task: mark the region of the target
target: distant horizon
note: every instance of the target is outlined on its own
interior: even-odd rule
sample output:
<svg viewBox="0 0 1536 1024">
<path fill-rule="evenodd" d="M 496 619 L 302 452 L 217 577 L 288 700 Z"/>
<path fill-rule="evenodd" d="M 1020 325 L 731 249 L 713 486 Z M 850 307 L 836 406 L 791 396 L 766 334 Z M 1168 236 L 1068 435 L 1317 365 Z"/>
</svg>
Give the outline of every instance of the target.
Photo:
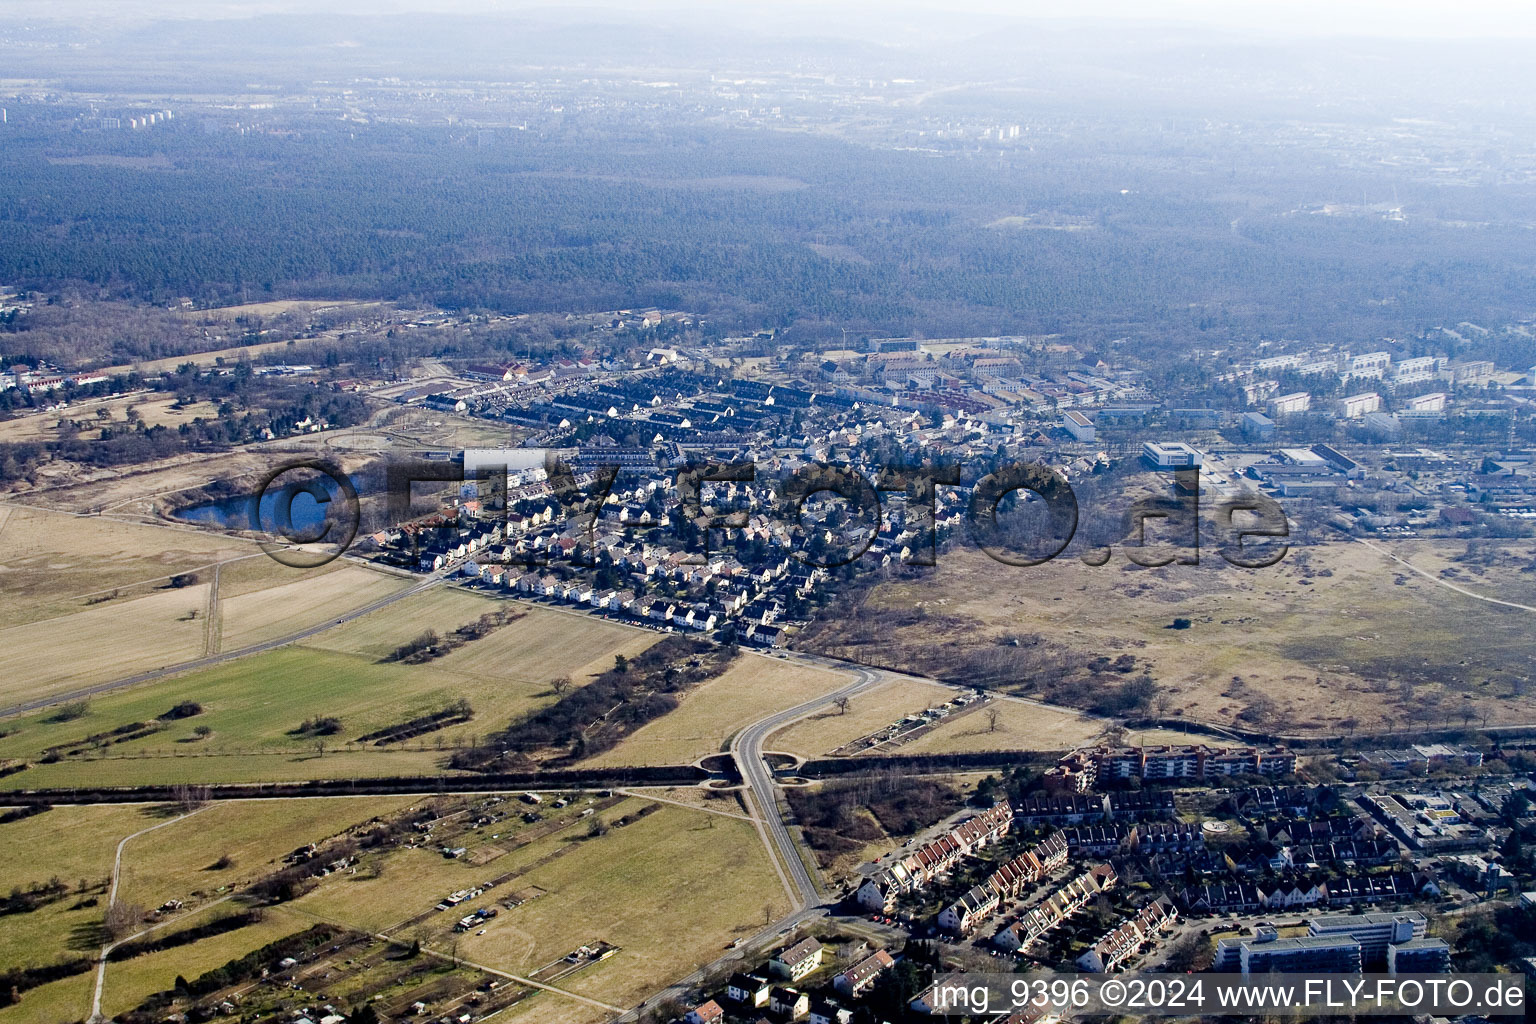
<svg viewBox="0 0 1536 1024">
<path fill-rule="evenodd" d="M 396 16 L 406 14 L 517 16 L 538 13 L 578 16 L 606 11 L 694 17 L 716 15 L 732 21 L 804 23 L 799 30 L 822 29 L 834 36 L 847 28 L 848 19 L 879 18 L 882 28 L 896 28 L 903 19 L 918 22 L 941 16 L 944 20 L 1079 23 L 1086 29 L 1098 24 L 1123 29 L 1136 25 L 1185 26 L 1216 32 L 1259 34 L 1272 39 L 1340 38 L 1498 40 L 1536 38 L 1536 7 L 1507 0 L 1486 0 L 1453 8 L 1428 0 L 1356 0 L 1344 4 L 1307 0 L 1292 4 L 1271 0 L 1228 5 L 1210 0 L 1167 0 L 1154 6 L 1126 0 L 1089 0 L 1085 3 L 1035 0 L 1026 5 L 1000 0 L 962 0 L 954 5 L 919 0 L 850 0 L 832 5 L 786 0 L 744 7 L 708 0 L 682 4 L 674 0 L 615 0 L 562 7 L 544 1 L 510 4 L 489 0 L 316 0 L 256 0 L 252 2 L 195 3 L 182 0 L 11 0 L 5 5 L 13 19 L 60 22 L 91 22 L 137 20 L 226 20 L 275 15 Z"/>
</svg>

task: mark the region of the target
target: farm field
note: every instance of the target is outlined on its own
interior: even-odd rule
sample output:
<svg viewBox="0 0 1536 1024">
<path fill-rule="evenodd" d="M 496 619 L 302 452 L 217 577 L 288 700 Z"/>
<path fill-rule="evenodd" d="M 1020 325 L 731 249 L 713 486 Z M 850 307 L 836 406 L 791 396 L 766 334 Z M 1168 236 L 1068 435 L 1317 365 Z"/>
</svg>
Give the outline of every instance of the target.
<svg viewBox="0 0 1536 1024">
<path fill-rule="evenodd" d="M 190 769 L 201 781 L 278 780 L 324 776 L 435 773 L 441 745 L 456 745 L 505 726 L 515 717 L 555 700 L 548 680 L 568 674 L 579 686 L 612 665 L 615 654 L 636 655 L 655 641 L 654 634 L 534 607 L 514 606 L 455 591 L 430 591 L 358 620 L 306 642 L 93 698 L 83 716 L 62 722 L 54 708 L 11 719 L 0 739 L 0 757 L 39 761 L 48 748 L 76 746 L 83 752 L 0 780 L 0 789 L 89 783 L 105 766 L 84 759 L 88 753 L 111 754 L 111 775 L 121 783 L 183 780 Z M 311 644 L 378 650 L 394 648 L 434 621 L 463 624 L 494 607 L 517 607 L 529 614 L 439 659 L 422 664 L 400 664 Z M 476 716 L 468 723 L 418 737 L 403 746 L 349 748 L 360 736 L 440 709 L 461 698 L 469 700 Z M 95 749 L 91 738 L 135 722 L 159 725 L 152 733 Z M 299 734 L 301 723 L 325 717 L 340 718 L 341 730 L 325 737 Z M 169 721 L 156 720 L 184 700 L 201 705 L 201 714 Z"/>
<path fill-rule="evenodd" d="M 290 567 L 279 563 L 257 550 L 253 555 L 221 563 L 219 567 L 219 599 L 225 601 L 247 594 L 301 581 L 313 581 L 332 573 L 352 568 L 351 564 L 342 559 L 317 568 L 301 569 Z M 204 572 L 203 576 L 210 579 L 210 574 Z"/>
<path fill-rule="evenodd" d="M 553 677 L 570 676 L 576 685 L 583 685 L 602 672 L 613 668 L 616 654 L 632 658 L 659 641 L 660 634 L 578 614 L 568 614 L 521 603 L 509 605 L 528 615 L 497 630 L 484 639 L 466 645 L 439 660 L 444 669 L 472 678 L 496 678 L 525 686 L 546 685 Z"/>
<path fill-rule="evenodd" d="M 744 651 L 721 675 L 684 694 L 678 708 L 636 730 L 615 747 L 585 762 L 594 765 L 639 765 L 688 763 L 721 749 L 728 737 L 744 726 L 777 710 L 792 707 L 849 683 L 848 674 L 812 668 Z"/>
<path fill-rule="evenodd" d="M 828 652 L 921 672 L 954 672 L 967 656 L 988 656 L 1010 637 L 1035 636 L 1049 648 L 1087 657 L 1132 655 L 1166 700 L 1166 717 L 1303 734 L 1364 728 L 1396 729 L 1536 721 L 1536 704 L 1525 682 L 1536 659 L 1531 613 L 1475 600 L 1410 572 L 1364 544 L 1341 542 L 1294 548 L 1279 565 L 1240 571 L 1208 556 L 1201 565 L 1127 570 L 1118 559 L 1095 569 L 1068 558 L 1031 568 L 1006 567 L 967 547 L 947 552 L 934 576 L 919 583 L 883 583 L 868 596 L 863 627 L 831 622 L 815 642 Z M 1009 685 L 1015 694 L 1051 696 L 1051 679 L 1036 679 L 1023 667 Z M 1473 592 L 1499 597 L 1500 572 L 1490 571 L 1486 579 L 1466 584 Z M 1421 542 L 1412 549 L 1424 558 L 1426 548 L 1460 554 L 1466 544 Z M 886 627 L 880 615 L 909 616 Z M 927 612 L 932 622 L 910 617 L 916 608 Z M 1188 629 L 1171 628 L 1175 619 L 1189 620 Z"/>
<path fill-rule="evenodd" d="M 0 649 L 6 650 L 7 678 L 0 690 L 0 700 L 20 702 L 42 698 L 199 657 L 205 652 L 205 611 L 209 600 L 207 583 L 182 588 L 156 591 L 145 597 L 101 606 L 59 617 L 0 629 Z"/>
<path fill-rule="evenodd" d="M 193 530 L 144 525 L 97 517 L 85 517 L 13 504 L 0 505 L 0 626 L 8 627 L 92 609 L 151 593 L 171 575 L 196 570 L 219 561 L 259 553 L 251 542 Z M 87 604 L 89 597 L 104 597 L 117 588 L 123 596 L 97 605 Z"/>
<path fill-rule="evenodd" d="M 220 609 L 223 649 L 232 650 L 284 636 L 331 617 L 337 617 L 410 585 L 406 580 L 362 567 L 349 565 L 331 572 L 282 584 L 221 600 Z"/>
<path fill-rule="evenodd" d="M 632 657 L 655 643 L 659 635 L 590 617 L 564 613 L 521 602 L 513 602 L 455 587 L 440 587 L 306 640 L 305 646 L 382 658 L 429 628 L 442 636 L 490 611 L 509 609 L 525 616 L 432 662 L 431 666 L 462 675 L 467 680 L 499 679 L 520 691 L 542 692 L 553 677 L 567 675 L 579 686 L 612 666 L 615 654 Z"/>
<path fill-rule="evenodd" d="M 456 587 L 441 586 L 403 600 L 381 610 L 332 628 L 305 641 L 308 647 L 381 659 L 390 655 L 398 646 L 430 629 L 443 635 L 504 605 L 492 598 Z"/>
<path fill-rule="evenodd" d="M 196 716 L 161 723 L 161 729 L 142 738 L 110 745 L 110 754 L 291 751 L 312 753 L 317 739 L 333 750 L 362 734 L 440 707 L 459 696 L 459 678 L 426 665 L 379 664 L 360 657 L 291 646 L 94 698 L 85 717 L 60 723 L 49 709 L 15 720 L 0 743 L 0 756 L 33 756 L 49 746 L 87 743 L 86 737 L 132 722 L 148 722 L 185 700 L 198 703 L 204 711 Z M 314 738 L 292 733 L 306 720 L 335 715 L 341 719 L 342 731 L 332 736 Z M 198 739 L 195 730 L 201 726 L 213 730 L 206 739 Z"/>
</svg>

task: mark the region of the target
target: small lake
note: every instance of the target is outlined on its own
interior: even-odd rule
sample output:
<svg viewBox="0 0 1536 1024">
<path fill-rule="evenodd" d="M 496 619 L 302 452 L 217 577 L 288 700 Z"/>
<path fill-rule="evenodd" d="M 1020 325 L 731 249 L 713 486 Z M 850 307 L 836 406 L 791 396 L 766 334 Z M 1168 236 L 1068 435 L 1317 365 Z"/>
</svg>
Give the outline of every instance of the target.
<svg viewBox="0 0 1536 1024">
<path fill-rule="evenodd" d="M 251 495 L 239 495 L 186 507 L 175 512 L 175 518 L 227 530 L 258 530 L 264 532 L 290 532 L 277 530 L 280 500 L 287 503 L 291 517 L 291 532 L 307 533 L 318 529 L 323 525 L 340 489 L 333 482 L 320 477 L 333 500 L 321 503 L 312 493 L 300 487 L 276 487 L 263 494 L 260 505 L 260 524 L 250 523 Z M 287 496 L 291 492 L 291 504 Z"/>
</svg>

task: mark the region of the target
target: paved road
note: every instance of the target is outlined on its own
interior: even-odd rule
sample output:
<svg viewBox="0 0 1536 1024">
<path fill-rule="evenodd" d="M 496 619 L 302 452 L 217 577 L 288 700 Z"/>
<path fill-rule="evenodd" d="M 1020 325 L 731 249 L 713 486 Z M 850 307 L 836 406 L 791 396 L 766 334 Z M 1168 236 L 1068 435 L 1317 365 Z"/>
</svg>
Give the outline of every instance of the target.
<svg viewBox="0 0 1536 1024">
<path fill-rule="evenodd" d="M 731 741 L 730 752 L 758 808 L 766 830 L 784 863 L 795 891 L 790 894 L 799 908 L 818 904 L 822 898 L 817 884 L 800 855 L 797 846 L 779 809 L 776 787 L 763 756 L 763 744 L 769 735 L 788 724 L 881 682 L 881 672 L 857 667 L 853 683 L 792 708 L 772 714 L 745 727 Z M 796 658 L 797 662 L 823 667 L 820 663 L 807 658 Z"/>
<path fill-rule="evenodd" d="M 126 677 L 5 707 L 0 707 L 0 718 L 31 712 L 51 705 L 84 699 L 123 688 L 160 679 L 167 676 L 214 666 L 239 658 L 272 650 L 307 639 L 320 633 L 388 606 L 405 598 L 422 592 L 441 583 L 444 576 L 440 573 L 426 578 L 421 582 L 337 617 L 284 636 L 238 649 L 167 666 Z"/>
<path fill-rule="evenodd" d="M 840 697 L 852 696 L 882 682 L 883 672 L 814 656 L 791 654 L 788 658 L 799 664 L 836 671 L 853 671 L 856 679 L 847 685 L 789 709 L 774 713 L 747 726 L 731 739 L 730 752 L 758 808 L 754 820 L 767 843 L 777 850 L 776 865 L 794 907 L 792 913 L 738 943 L 736 948 L 674 983 L 615 1020 L 634 1021 L 642 1009 L 664 998 L 685 998 L 707 973 L 753 956 L 784 934 L 829 913 L 821 904 L 822 896 L 779 809 L 777 789 L 762 753 L 767 737 L 787 725 L 835 703 Z"/>
</svg>

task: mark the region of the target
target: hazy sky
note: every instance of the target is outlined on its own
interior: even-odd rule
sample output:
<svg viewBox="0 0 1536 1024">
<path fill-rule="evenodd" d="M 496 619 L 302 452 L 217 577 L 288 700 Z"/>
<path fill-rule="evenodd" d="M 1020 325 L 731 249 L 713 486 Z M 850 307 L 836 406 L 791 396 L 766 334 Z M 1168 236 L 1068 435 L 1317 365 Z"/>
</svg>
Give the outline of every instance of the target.
<svg viewBox="0 0 1536 1024">
<path fill-rule="evenodd" d="M 536 9 L 659 11 L 713 12 L 726 17 L 743 15 L 814 25 L 834 7 L 846 13 L 898 21 L 903 13 L 952 16 L 964 10 L 985 16 L 1107 19 L 1122 25 L 1141 20 L 1188 22 L 1205 26 L 1281 35 L 1348 35 L 1444 38 L 1453 37 L 1536 38 L 1536 3 L 1531 0 L 831 0 L 758 0 L 587 0 L 574 3 L 491 0 L 0 0 L 0 16 L 79 18 L 225 17 L 278 12 L 313 13 L 318 11 L 356 13 L 427 11 L 463 13 Z"/>
</svg>

